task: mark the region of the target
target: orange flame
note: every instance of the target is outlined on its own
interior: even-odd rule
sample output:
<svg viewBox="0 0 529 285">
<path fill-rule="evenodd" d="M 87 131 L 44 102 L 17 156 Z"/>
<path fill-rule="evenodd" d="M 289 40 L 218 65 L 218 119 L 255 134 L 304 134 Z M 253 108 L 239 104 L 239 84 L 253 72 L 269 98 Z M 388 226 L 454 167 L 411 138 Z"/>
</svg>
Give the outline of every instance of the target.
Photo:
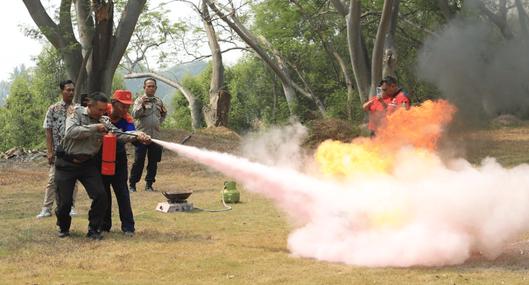
<svg viewBox="0 0 529 285">
<path fill-rule="evenodd" d="M 412 146 L 420 157 L 428 157 L 425 153 L 434 152 L 444 127 L 450 122 L 456 110 L 454 106 L 444 100 L 426 101 L 421 105 L 412 107 L 408 110 L 401 108 L 386 117 L 386 122 L 377 131 L 377 137 L 371 140 L 364 138 L 356 139 L 348 144 L 330 140 L 322 143 L 315 152 L 315 157 L 323 174 L 334 177 L 352 177 L 359 175 L 393 172 L 393 168 L 396 152 L 405 146 Z"/>
<path fill-rule="evenodd" d="M 413 107 L 408 110 L 402 108 L 398 109 L 393 113 L 387 116 L 386 123 L 377 131 L 377 135 L 374 142 L 376 144 L 381 144 L 393 148 L 399 148 L 405 145 L 411 145 L 417 148 L 424 148 L 432 151 L 436 150 L 438 140 L 440 137 L 444 126 L 451 121 L 456 108 L 445 100 L 439 100 L 435 102 L 428 100 L 421 105 Z"/>
</svg>

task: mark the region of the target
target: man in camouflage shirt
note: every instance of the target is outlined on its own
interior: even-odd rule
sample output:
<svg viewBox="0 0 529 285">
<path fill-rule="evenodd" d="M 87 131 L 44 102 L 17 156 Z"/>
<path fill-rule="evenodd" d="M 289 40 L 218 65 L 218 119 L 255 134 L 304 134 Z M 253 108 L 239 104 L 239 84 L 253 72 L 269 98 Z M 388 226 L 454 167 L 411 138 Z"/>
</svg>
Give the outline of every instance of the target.
<svg viewBox="0 0 529 285">
<path fill-rule="evenodd" d="M 54 165 L 55 159 L 55 152 L 57 147 L 61 142 L 64 136 L 66 116 L 68 108 L 72 107 L 72 103 L 75 88 L 74 83 L 70 80 L 65 80 L 59 83 L 59 86 L 61 90 L 62 100 L 50 106 L 47 111 L 43 126 L 46 131 L 46 139 L 48 164 L 50 165 L 48 181 L 47 183 L 42 210 L 37 216 L 37 218 L 51 217 L 53 203 L 56 197 L 56 187 L 54 178 L 55 174 L 55 169 Z M 73 195 L 73 204 L 74 206 L 77 193 L 77 187 L 75 187 Z M 73 206 L 69 215 L 75 215 L 76 213 Z"/>
</svg>

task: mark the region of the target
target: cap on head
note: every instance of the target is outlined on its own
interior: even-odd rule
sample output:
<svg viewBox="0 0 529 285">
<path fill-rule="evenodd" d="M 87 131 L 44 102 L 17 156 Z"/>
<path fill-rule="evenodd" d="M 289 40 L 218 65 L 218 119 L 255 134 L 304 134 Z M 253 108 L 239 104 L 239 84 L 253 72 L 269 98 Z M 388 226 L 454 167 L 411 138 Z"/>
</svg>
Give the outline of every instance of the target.
<svg viewBox="0 0 529 285">
<path fill-rule="evenodd" d="M 113 99 L 114 99 L 124 104 L 129 105 L 133 104 L 132 97 L 132 93 L 128 90 L 116 90 L 114 93 L 112 100 Z"/>
<path fill-rule="evenodd" d="M 386 76 L 380 81 L 378 86 L 380 86 L 384 83 L 389 84 L 387 85 L 392 84 L 397 84 L 397 79 L 394 77 L 390 76 Z"/>
</svg>

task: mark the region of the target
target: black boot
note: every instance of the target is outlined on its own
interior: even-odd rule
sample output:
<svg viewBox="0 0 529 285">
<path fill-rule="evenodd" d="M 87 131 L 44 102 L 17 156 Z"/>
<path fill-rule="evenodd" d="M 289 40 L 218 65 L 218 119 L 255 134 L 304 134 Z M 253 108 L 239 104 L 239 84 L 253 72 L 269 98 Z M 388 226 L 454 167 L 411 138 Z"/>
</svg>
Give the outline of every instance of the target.
<svg viewBox="0 0 529 285">
<path fill-rule="evenodd" d="M 147 184 L 145 188 L 145 191 L 148 192 L 153 192 L 155 191 L 152 186 L 152 184 Z"/>
<path fill-rule="evenodd" d="M 93 240 L 101 240 L 103 237 L 100 230 L 89 229 L 86 236 L 87 237 Z"/>
</svg>

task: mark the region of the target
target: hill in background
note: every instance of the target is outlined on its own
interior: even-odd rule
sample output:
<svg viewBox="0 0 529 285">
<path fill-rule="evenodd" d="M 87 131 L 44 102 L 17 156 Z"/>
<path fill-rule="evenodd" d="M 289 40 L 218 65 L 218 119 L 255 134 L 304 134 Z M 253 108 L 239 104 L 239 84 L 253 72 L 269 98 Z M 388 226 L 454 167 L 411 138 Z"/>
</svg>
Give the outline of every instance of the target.
<svg viewBox="0 0 529 285">
<path fill-rule="evenodd" d="M 187 64 L 176 65 L 164 71 L 160 72 L 160 74 L 169 79 L 173 80 L 180 81 L 187 75 L 193 76 L 198 74 L 206 68 L 208 63 L 203 61 L 197 61 L 199 62 L 185 63 Z M 175 88 L 172 87 L 162 82 L 157 82 L 158 87 L 156 95 L 161 98 L 169 107 L 172 103 L 172 99 L 176 92 Z M 137 95 L 142 94 L 143 90 L 143 83 L 146 78 L 138 78 L 136 79 L 125 79 L 125 87 L 132 92 Z"/>
</svg>

